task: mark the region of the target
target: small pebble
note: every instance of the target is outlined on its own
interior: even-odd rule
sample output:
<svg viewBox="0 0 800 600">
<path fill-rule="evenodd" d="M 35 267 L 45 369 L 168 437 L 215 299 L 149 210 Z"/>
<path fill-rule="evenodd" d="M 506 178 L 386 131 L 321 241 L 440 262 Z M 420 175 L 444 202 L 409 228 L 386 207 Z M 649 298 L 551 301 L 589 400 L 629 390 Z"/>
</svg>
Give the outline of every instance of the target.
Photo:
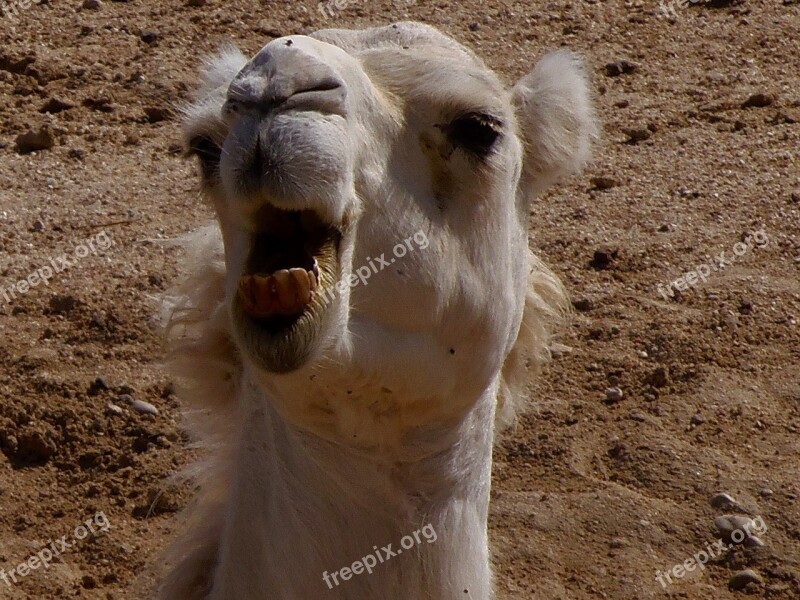
<svg viewBox="0 0 800 600">
<path fill-rule="evenodd" d="M 690 421 L 692 425 L 698 426 L 703 424 L 705 423 L 705 419 L 700 415 L 696 414 L 692 416 Z"/>
<path fill-rule="evenodd" d="M 131 408 L 135 411 L 144 414 L 148 414 L 157 415 L 158 411 L 156 407 L 149 403 L 141 400 L 134 400 L 131 404 Z"/>
<path fill-rule="evenodd" d="M 630 74 L 635 72 L 639 67 L 639 65 L 633 62 L 624 59 L 608 63 L 605 66 L 605 72 L 608 77 L 616 77 L 623 74 Z"/>
<path fill-rule="evenodd" d="M 746 108 L 753 107 L 760 108 L 772 105 L 775 99 L 769 94 L 765 93 L 755 93 L 746 99 L 742 104 L 742 108 Z"/>
<path fill-rule="evenodd" d="M 563 344 L 557 343 L 552 343 L 550 346 L 550 350 L 553 355 L 557 357 L 572 352 L 573 348 L 569 346 Z"/>
<path fill-rule="evenodd" d="M 32 129 L 25 133 L 18 136 L 15 141 L 15 145 L 17 153 L 22 154 L 26 154 L 37 151 L 50 149 L 54 146 L 55 140 L 48 126 L 44 126 L 36 130 Z"/>
<path fill-rule="evenodd" d="M 726 493 L 719 493 L 712 497 L 710 501 L 710 504 L 712 508 L 720 510 L 730 510 L 738 505 L 735 499 L 730 495 Z"/>
<path fill-rule="evenodd" d="M 743 315 L 748 315 L 752 314 L 753 310 L 753 302 L 747 299 L 742 299 L 738 308 L 738 312 Z"/>
<path fill-rule="evenodd" d="M 632 144 L 636 144 L 642 141 L 649 139 L 652 135 L 652 131 L 647 128 L 626 128 L 622 131 L 628 136 L 628 143 Z"/>
<path fill-rule="evenodd" d="M 608 402 L 615 403 L 620 401 L 623 397 L 623 391 L 618 387 L 612 387 L 605 390 L 606 398 Z"/>
<path fill-rule="evenodd" d="M 743 543 L 744 547 L 749 548 L 763 547 L 765 544 L 761 539 L 754 535 L 750 535 L 744 539 Z"/>
<path fill-rule="evenodd" d="M 113 415 L 122 415 L 124 414 L 124 410 L 116 404 L 110 403 L 107 406 L 107 413 Z"/>
<path fill-rule="evenodd" d="M 727 543 L 741 543 L 749 534 L 748 532 L 753 529 L 754 524 L 752 520 L 748 517 L 740 515 L 723 515 L 714 519 L 715 525 L 720 533 L 723 540 Z M 742 533 L 736 535 L 734 540 L 734 533 L 738 531 Z"/>
<path fill-rule="evenodd" d="M 741 590 L 751 583 L 762 584 L 762 579 L 755 571 L 748 569 L 739 572 L 732 576 L 728 583 L 731 590 Z"/>
<path fill-rule="evenodd" d="M 74 108 L 74 104 L 52 97 L 50 97 L 46 103 L 39 108 L 39 112 L 44 113 L 56 114 L 60 112 Z"/>
<path fill-rule="evenodd" d="M 589 264 L 589 266 L 595 270 L 605 270 L 610 268 L 617 259 L 619 255 L 619 249 L 608 247 L 601 247 L 594 251 L 593 257 Z"/>
<path fill-rule="evenodd" d="M 610 177 L 604 176 L 600 176 L 591 178 L 590 183 L 595 190 L 603 191 L 611 189 L 618 186 L 619 184 L 616 180 Z"/>
<path fill-rule="evenodd" d="M 82 7 L 88 10 L 100 10 L 104 4 L 100 0 L 84 0 Z"/>
<path fill-rule="evenodd" d="M 594 309 L 594 303 L 589 298 L 584 298 L 573 301 L 573 306 L 577 311 L 582 312 L 588 312 Z"/>
<path fill-rule="evenodd" d="M 51 297 L 48 303 L 48 306 L 51 313 L 57 315 L 66 315 L 73 311 L 77 307 L 79 303 L 78 299 L 70 295 L 66 295 L 56 294 Z"/>
<path fill-rule="evenodd" d="M 109 388 L 107 381 L 102 377 L 97 377 L 90 385 L 86 392 L 90 395 L 96 395 L 102 391 L 108 390 Z"/>
<path fill-rule="evenodd" d="M 774 491 L 769 488 L 762 488 L 759 493 L 762 497 L 770 497 L 774 495 Z"/>
</svg>

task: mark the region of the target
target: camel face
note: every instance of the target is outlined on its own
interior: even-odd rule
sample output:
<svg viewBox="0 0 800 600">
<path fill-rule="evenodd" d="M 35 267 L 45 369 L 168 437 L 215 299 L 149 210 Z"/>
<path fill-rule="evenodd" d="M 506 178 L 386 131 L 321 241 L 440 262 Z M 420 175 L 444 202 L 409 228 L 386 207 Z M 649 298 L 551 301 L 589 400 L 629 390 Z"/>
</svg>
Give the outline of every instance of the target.
<svg viewBox="0 0 800 600">
<path fill-rule="evenodd" d="M 529 76 L 509 92 L 475 55 L 452 39 L 425 25 L 410 23 L 363 31 L 325 30 L 310 36 L 290 36 L 272 41 L 250 60 L 233 53 L 224 54 L 210 69 L 196 105 L 189 112 L 187 135 L 189 149 L 200 157 L 205 186 L 213 199 L 224 238 L 227 270 L 226 291 L 236 344 L 251 364 L 264 373 L 296 375 L 323 364 L 355 365 L 382 389 L 396 390 L 413 385 L 419 397 L 473 397 L 496 377 L 515 342 L 522 318 L 528 275 L 527 223 L 530 197 L 560 170 L 568 170 L 570 161 L 581 162 L 593 130 L 582 77 L 573 59 L 564 56 L 552 73 Z M 586 120 L 569 109 L 569 103 L 586 102 Z M 573 80 L 563 89 L 545 78 L 564 76 Z M 532 130 L 541 139 L 531 140 L 522 129 Z M 576 98 L 554 98 L 575 92 Z"/>
</svg>

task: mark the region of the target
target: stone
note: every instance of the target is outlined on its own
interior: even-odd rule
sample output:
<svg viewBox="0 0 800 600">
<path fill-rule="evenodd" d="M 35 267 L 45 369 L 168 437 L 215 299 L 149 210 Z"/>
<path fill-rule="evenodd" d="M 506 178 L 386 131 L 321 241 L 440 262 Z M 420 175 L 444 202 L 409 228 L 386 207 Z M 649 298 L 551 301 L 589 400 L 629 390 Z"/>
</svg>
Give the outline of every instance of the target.
<svg viewBox="0 0 800 600">
<path fill-rule="evenodd" d="M 742 108 L 749 108 L 753 107 L 758 108 L 768 107 L 774 103 L 774 97 L 767 93 L 754 93 L 745 100 L 741 105 Z"/>
<path fill-rule="evenodd" d="M 150 403 L 140 400 L 135 400 L 131 403 L 131 407 L 133 410 L 142 414 L 147 414 L 158 415 L 158 409 Z"/>
<path fill-rule="evenodd" d="M 15 145 L 17 153 L 22 154 L 28 154 L 32 152 L 51 149 L 54 145 L 55 141 L 54 137 L 48 126 L 43 126 L 37 130 L 32 129 L 25 133 L 18 136 L 15 141 Z"/>
<path fill-rule="evenodd" d="M 735 591 L 743 590 L 747 585 L 752 583 L 759 584 L 763 583 L 762 578 L 754 571 L 750 569 L 745 569 L 747 570 L 740 571 L 732 576 L 729 581 L 729 588 Z"/>
</svg>

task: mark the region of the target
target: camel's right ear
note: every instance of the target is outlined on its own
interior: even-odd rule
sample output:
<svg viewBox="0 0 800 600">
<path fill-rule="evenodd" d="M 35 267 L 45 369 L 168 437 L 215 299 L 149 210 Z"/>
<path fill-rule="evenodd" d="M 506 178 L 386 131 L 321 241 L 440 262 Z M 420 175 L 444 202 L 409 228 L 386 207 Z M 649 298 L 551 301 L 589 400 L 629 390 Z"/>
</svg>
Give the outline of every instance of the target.
<svg viewBox="0 0 800 600">
<path fill-rule="evenodd" d="M 522 78 L 513 88 L 513 99 L 525 151 L 521 188 L 526 200 L 530 201 L 563 175 L 580 171 L 589 160 L 592 144 L 598 137 L 598 126 L 592 103 L 588 80 L 581 57 L 568 51 L 558 51 L 544 56 L 529 75 Z"/>
</svg>

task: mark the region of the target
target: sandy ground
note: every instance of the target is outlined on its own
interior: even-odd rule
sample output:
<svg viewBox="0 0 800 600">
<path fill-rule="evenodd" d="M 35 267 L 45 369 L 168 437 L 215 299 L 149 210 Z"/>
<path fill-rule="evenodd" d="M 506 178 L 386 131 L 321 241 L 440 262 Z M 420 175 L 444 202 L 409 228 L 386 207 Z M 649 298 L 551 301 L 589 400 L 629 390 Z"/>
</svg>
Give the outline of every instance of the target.
<svg viewBox="0 0 800 600">
<path fill-rule="evenodd" d="M 437 25 L 479 52 L 509 83 L 525 73 L 543 52 L 566 45 L 589 58 L 605 134 L 591 170 L 541 197 L 532 214 L 532 243 L 568 284 L 577 308 L 552 366 L 530 389 L 537 408 L 498 444 L 491 529 L 501 598 L 570 599 L 733 598 L 745 593 L 772 599 L 800 599 L 800 158 L 800 4 L 795 0 L 685 2 L 629 1 L 340 1 L 325 15 L 313 0 L 281 3 L 139 0 L 96 3 L 3 1 L 0 30 L 0 277 L 0 395 L 0 566 L 7 572 L 50 544 L 68 543 L 59 562 L 0 585 L 0 599 L 140 598 L 151 566 L 172 534 L 189 496 L 184 489 L 165 489 L 165 479 L 189 460 L 170 383 L 159 367 L 158 296 L 179 273 L 180 254 L 165 241 L 209 221 L 210 213 L 199 197 L 193 165 L 180 157 L 179 128 L 173 108 L 185 100 L 201 57 L 229 40 L 252 53 L 273 37 L 331 26 L 358 27 L 412 18 Z M 680 576 L 672 569 L 720 538 L 713 519 L 725 513 L 748 513 L 766 526 L 759 547 L 736 547 Z M 50 263 L 62 269 L 48 282 L 22 289 L 16 283 Z M 749 567 L 760 578 L 742 591 L 729 590 L 730 577 Z M 133 398 L 156 406 L 158 415 L 139 414 L 128 404 Z M 711 506 L 718 493 L 731 494 L 739 506 Z M 662 588 L 655 571 L 672 573 Z M 666 290 L 679 277 L 680 294 Z"/>
</svg>

